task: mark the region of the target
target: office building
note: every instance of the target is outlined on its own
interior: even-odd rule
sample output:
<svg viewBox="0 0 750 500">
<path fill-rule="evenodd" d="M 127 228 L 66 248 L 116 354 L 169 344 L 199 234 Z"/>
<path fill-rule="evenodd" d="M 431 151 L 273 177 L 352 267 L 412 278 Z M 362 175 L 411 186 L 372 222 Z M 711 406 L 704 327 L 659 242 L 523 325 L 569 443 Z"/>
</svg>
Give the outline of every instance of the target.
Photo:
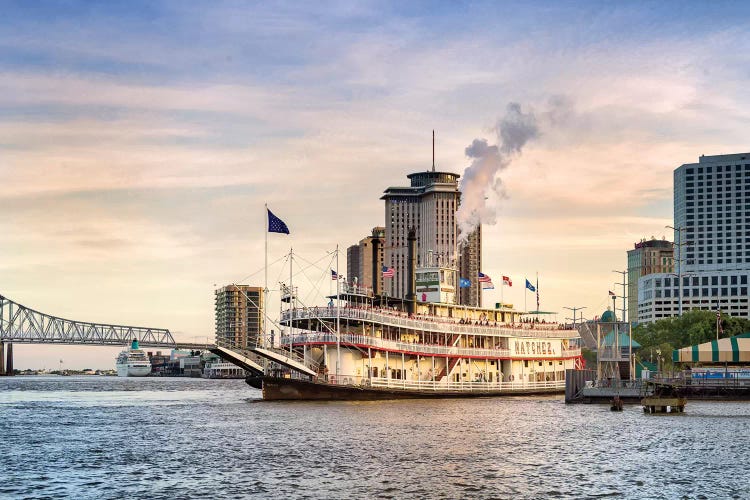
<svg viewBox="0 0 750 500">
<path fill-rule="evenodd" d="M 481 266 L 481 245 L 480 228 L 475 229 L 474 233 L 469 236 L 467 244 L 459 248 L 458 241 L 459 234 L 455 215 L 460 202 L 460 192 L 458 188 L 459 174 L 435 171 L 434 166 L 432 171 L 409 174 L 410 187 L 388 187 L 381 198 L 385 203 L 385 234 L 386 244 L 383 264 L 394 269 L 395 277 L 385 280 L 385 291 L 390 297 L 405 298 L 407 293 L 407 236 L 411 228 L 416 229 L 417 245 L 417 266 L 446 267 L 459 269 L 460 276 L 471 279 L 471 287 L 461 289 L 458 298 L 459 303 L 467 305 L 481 305 L 481 290 L 477 279 Z"/>
<path fill-rule="evenodd" d="M 634 245 L 634 249 L 627 252 L 627 274 L 628 278 L 627 301 L 628 320 L 632 323 L 637 323 L 638 313 L 638 281 L 640 277 L 652 274 L 665 273 L 675 273 L 674 265 L 673 244 L 669 241 L 652 238 L 648 240 L 644 239 Z"/>
<path fill-rule="evenodd" d="M 257 346 L 261 338 L 264 327 L 264 296 L 262 287 L 257 287 L 245 285 L 227 285 L 215 291 L 215 309 L 216 337 L 217 343 L 228 347 L 245 348 Z"/>
<path fill-rule="evenodd" d="M 367 290 L 373 289 L 373 272 L 375 276 L 378 294 L 382 294 L 384 281 L 381 270 L 383 265 L 383 261 L 385 237 L 385 227 L 378 226 L 373 228 L 371 234 L 363 239 L 356 245 L 350 246 L 347 250 L 347 280 L 350 285 L 356 285 Z M 376 248 L 375 262 L 373 264 L 373 252 Z"/>
<path fill-rule="evenodd" d="M 657 274 L 641 277 L 638 282 L 638 321 L 650 321 L 679 314 L 679 310 L 699 309 L 721 311 L 737 317 L 750 317 L 748 306 L 748 278 L 750 274 L 750 152 L 711 156 L 701 156 L 698 163 L 684 164 L 674 171 L 674 190 L 675 264 L 677 277 L 670 274 Z"/>
</svg>

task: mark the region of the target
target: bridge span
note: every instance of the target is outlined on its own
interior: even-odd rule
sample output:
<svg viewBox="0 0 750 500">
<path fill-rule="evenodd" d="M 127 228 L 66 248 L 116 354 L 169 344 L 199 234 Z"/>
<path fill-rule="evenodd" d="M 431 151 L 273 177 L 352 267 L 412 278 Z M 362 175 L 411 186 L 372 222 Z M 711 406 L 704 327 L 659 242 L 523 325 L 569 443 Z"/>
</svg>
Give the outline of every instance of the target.
<svg viewBox="0 0 750 500">
<path fill-rule="evenodd" d="M 168 329 L 94 323 L 66 319 L 43 313 L 20 304 L 0 294 L 0 375 L 13 373 L 13 343 L 108 346 L 126 346 L 135 338 L 142 347 L 201 350 L 210 350 L 216 347 L 212 344 L 176 342 Z"/>
</svg>

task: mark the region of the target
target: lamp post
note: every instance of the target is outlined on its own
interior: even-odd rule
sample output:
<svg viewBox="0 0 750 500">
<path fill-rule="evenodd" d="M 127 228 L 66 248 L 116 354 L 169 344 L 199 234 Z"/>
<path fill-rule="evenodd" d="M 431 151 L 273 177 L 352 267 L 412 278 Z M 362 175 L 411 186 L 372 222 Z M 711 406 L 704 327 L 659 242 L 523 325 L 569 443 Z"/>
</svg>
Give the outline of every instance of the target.
<svg viewBox="0 0 750 500">
<path fill-rule="evenodd" d="M 682 301 L 682 289 L 683 285 L 682 280 L 682 250 L 681 233 L 686 228 L 682 227 L 675 227 L 667 225 L 665 228 L 669 228 L 674 230 L 677 234 L 677 240 L 676 246 L 679 252 L 679 257 L 680 258 L 676 259 L 677 265 L 678 289 L 678 317 L 682 317 L 682 308 L 683 310 Z"/>
<path fill-rule="evenodd" d="M 583 307 L 564 307 L 564 309 L 567 309 L 572 311 L 573 315 L 573 329 L 577 328 L 576 327 L 576 312 L 586 308 L 586 306 L 581 306 Z M 571 318 L 567 318 L 565 319 L 569 319 Z"/>
</svg>

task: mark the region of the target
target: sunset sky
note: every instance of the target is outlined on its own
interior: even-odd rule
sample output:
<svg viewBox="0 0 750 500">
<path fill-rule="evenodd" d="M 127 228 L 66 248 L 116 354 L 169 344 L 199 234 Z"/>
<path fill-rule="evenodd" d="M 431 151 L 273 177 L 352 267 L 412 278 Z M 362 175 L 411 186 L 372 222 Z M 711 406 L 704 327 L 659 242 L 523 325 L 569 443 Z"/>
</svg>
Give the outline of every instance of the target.
<svg viewBox="0 0 750 500">
<path fill-rule="evenodd" d="M 270 235 L 269 260 L 276 261 L 292 248 L 311 264 L 294 280 L 308 285 L 310 303 L 329 289 L 327 252 L 355 243 L 384 221 L 383 189 L 406 184 L 408 173 L 431 168 L 431 130 L 436 130 L 437 169 L 462 173 L 471 163 L 464 150 L 477 138 L 498 145 L 497 124 L 512 101 L 536 118 L 540 131 L 499 175 L 504 195 L 488 186 L 487 197 L 497 223 L 484 226 L 484 270 L 498 288 L 485 296 L 485 305 L 500 301 L 502 274 L 514 280 L 502 298 L 523 310 L 523 280 L 539 274 L 541 308 L 568 316 L 565 306 L 587 306 L 584 315 L 592 318 L 612 304 L 607 296 L 626 264 L 626 251 L 642 238 L 673 236 L 663 227 L 672 222 L 672 170 L 705 154 L 746 152 L 750 105 L 750 5 L 739 2 L 258 2 L 4 2 L 0 6 L 0 294 L 40 311 L 77 320 L 169 328 L 180 341 L 203 341 L 214 334 L 214 287 L 234 282 L 263 285 L 264 202 L 289 225 L 291 235 Z M 16 346 L 16 368 L 56 368 L 61 358 L 68 368 L 114 368 L 115 348 Z M 277 263 L 269 275 L 275 283 L 286 273 Z"/>
</svg>

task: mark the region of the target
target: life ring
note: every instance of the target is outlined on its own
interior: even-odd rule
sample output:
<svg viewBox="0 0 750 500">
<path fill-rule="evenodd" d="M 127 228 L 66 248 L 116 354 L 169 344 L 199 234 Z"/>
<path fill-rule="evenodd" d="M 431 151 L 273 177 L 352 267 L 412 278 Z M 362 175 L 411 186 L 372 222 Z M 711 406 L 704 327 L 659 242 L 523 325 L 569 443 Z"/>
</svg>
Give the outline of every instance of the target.
<svg viewBox="0 0 750 500">
<path fill-rule="evenodd" d="M 509 381 L 512 381 L 510 382 L 514 381 L 514 376 L 512 373 L 509 377 Z"/>
</svg>

